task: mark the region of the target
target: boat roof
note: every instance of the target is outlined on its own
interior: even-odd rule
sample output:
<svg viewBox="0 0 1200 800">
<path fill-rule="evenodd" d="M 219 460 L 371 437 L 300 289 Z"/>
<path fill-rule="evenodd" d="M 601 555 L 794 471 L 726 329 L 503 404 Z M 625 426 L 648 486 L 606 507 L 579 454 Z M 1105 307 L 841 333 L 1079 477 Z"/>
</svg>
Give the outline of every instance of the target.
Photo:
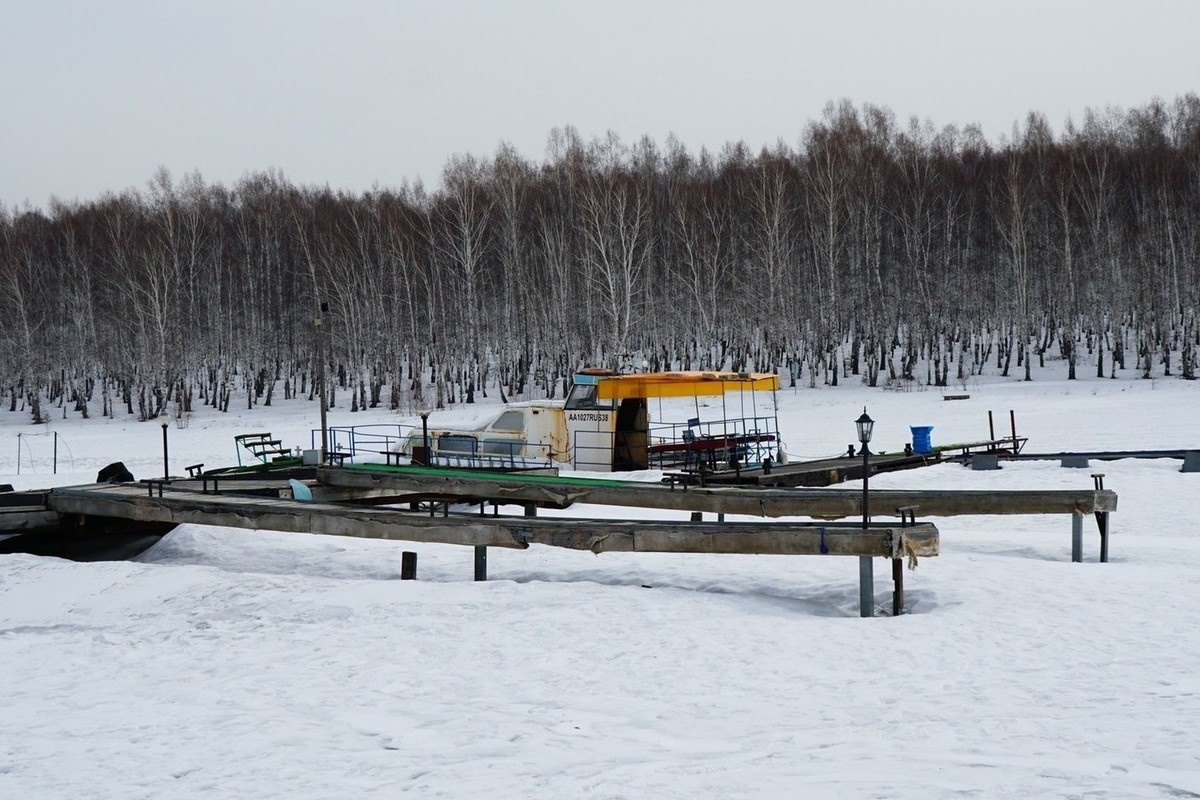
<svg viewBox="0 0 1200 800">
<path fill-rule="evenodd" d="M 603 376 L 596 376 L 597 398 L 604 399 L 717 396 L 736 391 L 775 391 L 781 387 L 778 375 L 771 373 L 728 372 L 708 371 L 680 371 Z"/>
</svg>

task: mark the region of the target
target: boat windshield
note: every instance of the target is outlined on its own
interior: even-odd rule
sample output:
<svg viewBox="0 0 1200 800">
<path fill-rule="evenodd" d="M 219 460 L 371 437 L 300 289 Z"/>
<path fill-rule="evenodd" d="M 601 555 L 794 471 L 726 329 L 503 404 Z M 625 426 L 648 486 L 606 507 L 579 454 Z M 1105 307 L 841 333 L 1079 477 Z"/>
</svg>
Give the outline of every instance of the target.
<svg viewBox="0 0 1200 800">
<path fill-rule="evenodd" d="M 613 400 L 598 400 L 596 396 L 596 386 L 592 384 L 574 384 L 563 406 L 568 410 L 589 409 L 600 409 L 611 410 L 613 406 Z"/>
</svg>

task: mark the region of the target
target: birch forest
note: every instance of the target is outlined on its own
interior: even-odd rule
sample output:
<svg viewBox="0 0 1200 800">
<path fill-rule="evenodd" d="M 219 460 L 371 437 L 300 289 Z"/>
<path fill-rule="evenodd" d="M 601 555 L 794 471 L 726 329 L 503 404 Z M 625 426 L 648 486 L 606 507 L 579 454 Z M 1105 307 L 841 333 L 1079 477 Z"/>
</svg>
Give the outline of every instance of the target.
<svg viewBox="0 0 1200 800">
<path fill-rule="evenodd" d="M 584 139 L 572 128 L 552 130 L 542 160 L 530 160 L 504 144 L 494 154 L 453 156 L 433 192 L 418 184 L 353 193 L 293 184 L 277 170 L 246 175 L 230 187 L 160 169 L 144 188 L 36 209 L 0 209 L 0 393 L 4 407 L 39 422 L 51 415 L 184 415 L 203 403 L 221 410 L 270 406 L 274 398 L 315 397 L 315 375 L 326 375 L 331 404 L 353 410 L 381 405 L 406 413 L 497 393 L 504 399 L 561 397 L 573 371 L 585 364 L 635 370 L 708 369 L 778 371 L 787 386 L 820 386 L 855 380 L 882 387 L 964 384 L 980 374 L 1030 381 L 1046 366 L 1076 376 L 1195 379 L 1200 326 L 1200 97 L 1189 95 L 1128 110 L 1094 110 L 1056 131 L 1036 112 L 995 143 L 976 128 L 898 121 L 886 107 L 832 103 L 794 139 L 755 153 L 739 142 L 695 154 L 676 141 Z"/>
</svg>

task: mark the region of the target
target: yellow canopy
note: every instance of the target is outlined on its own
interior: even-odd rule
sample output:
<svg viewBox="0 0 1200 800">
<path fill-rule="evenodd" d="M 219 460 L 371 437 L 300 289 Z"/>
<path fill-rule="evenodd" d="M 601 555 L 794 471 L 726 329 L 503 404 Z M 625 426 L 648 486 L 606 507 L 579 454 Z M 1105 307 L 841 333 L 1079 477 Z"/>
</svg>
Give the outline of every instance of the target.
<svg viewBox="0 0 1200 800">
<path fill-rule="evenodd" d="M 650 373 L 602 377 L 597 380 L 597 399 L 653 398 L 670 397 L 718 396 L 737 391 L 776 391 L 780 386 L 778 375 L 766 373 L 703 372 L 685 372 Z"/>
</svg>

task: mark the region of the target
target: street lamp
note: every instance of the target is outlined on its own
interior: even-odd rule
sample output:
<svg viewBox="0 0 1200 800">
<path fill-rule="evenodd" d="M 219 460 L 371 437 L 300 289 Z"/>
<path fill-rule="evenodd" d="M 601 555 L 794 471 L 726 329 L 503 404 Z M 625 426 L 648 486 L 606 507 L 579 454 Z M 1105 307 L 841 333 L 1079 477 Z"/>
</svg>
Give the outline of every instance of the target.
<svg viewBox="0 0 1200 800">
<path fill-rule="evenodd" d="M 431 462 L 429 449 L 430 445 L 427 420 L 430 414 L 430 410 L 424 408 L 419 411 L 419 415 L 422 421 L 422 456 L 419 463 L 424 466 L 430 466 Z M 418 459 L 413 459 L 415 463 Z"/>
<path fill-rule="evenodd" d="M 323 464 L 329 463 L 327 413 L 326 386 L 326 371 L 325 367 L 326 351 L 326 333 L 325 320 L 328 310 L 327 302 L 320 302 L 320 316 L 315 319 L 315 326 L 317 330 L 318 368 L 320 415 L 321 439 L 321 450 L 320 459 Z"/>
<path fill-rule="evenodd" d="M 863 459 L 862 527 L 865 534 L 869 526 L 868 487 L 869 483 L 869 450 L 868 445 L 872 436 L 874 421 L 868 416 L 864 406 L 864 413 L 855 421 Z M 873 564 L 871 556 L 860 556 L 860 616 L 869 617 L 873 615 Z"/>
</svg>

